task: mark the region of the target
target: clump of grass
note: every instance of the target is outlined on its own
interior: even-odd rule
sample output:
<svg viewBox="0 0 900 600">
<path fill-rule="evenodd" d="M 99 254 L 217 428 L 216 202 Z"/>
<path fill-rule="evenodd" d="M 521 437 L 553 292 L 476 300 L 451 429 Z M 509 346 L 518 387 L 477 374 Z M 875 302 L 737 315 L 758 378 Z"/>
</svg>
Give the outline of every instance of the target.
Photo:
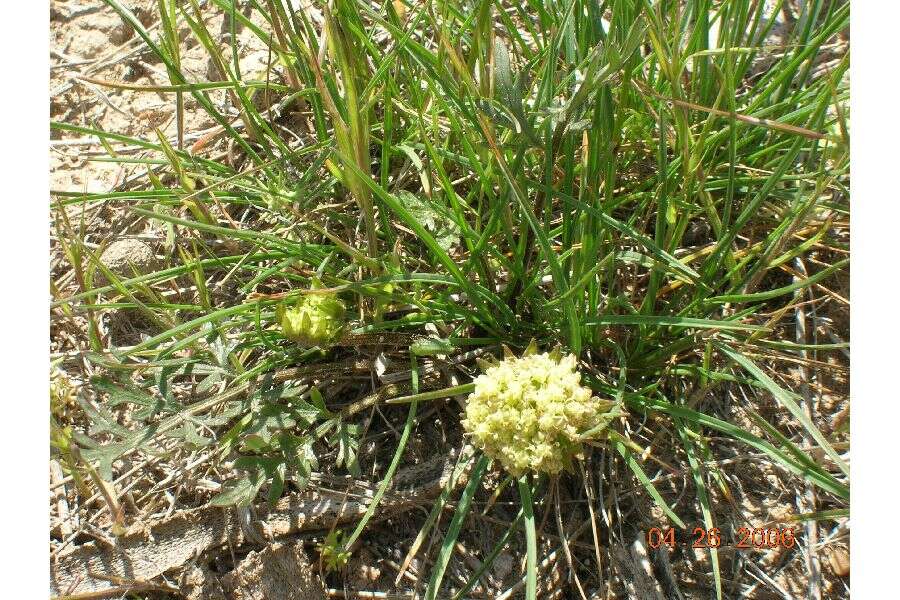
<svg viewBox="0 0 900 600">
<path fill-rule="evenodd" d="M 302 144 L 276 127 L 278 116 L 258 111 L 247 90 L 273 88 L 271 81 L 242 79 L 236 55 L 231 66 L 216 50 L 196 2 L 162 4 L 166 29 L 160 43 L 117 0 L 107 0 L 134 28 L 167 68 L 180 111 L 182 94 L 189 93 L 218 124 L 243 159 L 237 166 L 184 150 L 180 140 L 139 139 L 62 122 L 53 129 L 139 146 L 148 157 L 127 159 L 149 169 L 145 184 L 100 195 L 54 191 L 59 206 L 113 204 L 169 230 L 182 251 L 165 269 L 95 288 L 80 274 L 89 262 L 79 243 L 68 244 L 80 289 L 56 296 L 55 305 L 93 315 L 105 308 L 139 306 L 170 326 L 130 348 L 100 348 L 94 332 L 95 359 L 112 373 L 138 368 L 158 393 L 201 375 L 203 388 L 222 382 L 230 390 L 289 365 L 311 365 L 356 354 L 373 359 L 385 346 L 299 350 L 277 328 L 276 306 L 293 301 L 316 280 L 347 300 L 352 333 L 408 334 L 406 347 L 388 351 L 395 360 L 412 360 L 413 383 L 423 376 L 414 355 L 525 346 L 532 337 L 575 354 L 591 392 L 628 407 L 607 444 L 622 460 L 598 474 L 611 486 L 629 486 L 629 472 L 676 526 L 698 519 L 715 528 L 713 498 L 732 498 L 728 477 L 715 461 L 727 447 L 750 449 L 818 490 L 823 507 L 839 509 L 849 505 L 849 469 L 837 449 L 845 439 L 822 431 L 803 398 L 779 375 L 781 366 L 845 348 L 844 342 L 795 341 L 794 307 L 811 301 L 821 309 L 844 300 L 828 286 L 846 273 L 848 200 L 847 53 L 836 49 L 850 19 L 847 2 L 808 1 L 776 48 L 770 48 L 776 13 L 751 0 L 486 2 L 370 3 L 342 0 L 295 13 L 279 0 L 253 3 L 253 20 L 225 0 L 211 2 L 269 46 L 287 80 L 285 109 L 301 112 L 310 134 Z M 337 465 L 357 473 L 361 425 L 316 388 L 277 387 L 242 404 L 161 404 L 142 415 L 152 425 L 188 409 L 216 439 L 180 430 L 184 444 L 216 445 L 224 456 L 238 454 L 247 479 L 229 491 L 228 502 L 249 502 L 267 481 L 278 494 L 291 479 L 304 485 L 323 448 L 334 447 Z M 524 524 L 527 541 L 526 596 L 537 597 L 537 502 L 551 502 L 547 478 L 517 482 L 522 509 L 509 532 Z M 489 461 L 479 457 L 444 536 L 425 597 L 441 595 L 445 572 Z M 185 27 L 216 57 L 224 80 L 194 83 L 182 73 L 172 30 Z M 731 421 L 727 408 L 707 397 L 733 393 L 774 399 L 787 418 L 754 430 Z M 153 446 L 153 436 L 119 437 L 112 450 L 81 437 L 87 456 L 109 471 L 124 452 Z M 694 484 L 696 503 L 681 500 L 644 467 L 674 468 L 660 457 L 682 464 Z M 208 97 L 212 88 L 228 89 L 232 108 L 246 124 L 243 135 Z M 196 295 L 169 300 L 155 292 L 188 275 Z M 212 303 L 206 287 L 212 277 L 230 280 L 239 292 Z M 454 597 L 465 595 L 513 536 L 508 533 Z M 723 598 L 719 556 L 711 548 L 712 589 Z M 421 401 L 462 393 L 453 387 L 445 393 L 415 390 L 407 400 Z M 120 401 L 150 403 L 147 392 L 120 396 Z M 596 587 L 604 578 L 598 565 L 584 583 Z M 573 489 L 590 489 L 597 473 L 589 473 Z M 815 460 L 799 440 L 809 439 L 823 458 Z M 367 319 L 366 298 L 378 307 L 378 319 Z M 421 425 L 414 407 L 407 416 L 407 429 Z M 406 442 L 394 449 L 394 469 Z"/>
</svg>

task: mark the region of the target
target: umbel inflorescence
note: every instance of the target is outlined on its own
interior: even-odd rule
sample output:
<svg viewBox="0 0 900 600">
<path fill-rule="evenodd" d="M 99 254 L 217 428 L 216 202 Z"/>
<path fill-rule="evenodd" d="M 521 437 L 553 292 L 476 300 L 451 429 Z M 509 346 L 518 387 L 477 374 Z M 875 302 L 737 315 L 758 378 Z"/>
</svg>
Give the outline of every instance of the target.
<svg viewBox="0 0 900 600">
<path fill-rule="evenodd" d="M 594 397 L 590 389 L 582 385 L 574 354 L 561 357 L 559 351 L 538 354 L 532 344 L 520 359 L 508 352 L 504 360 L 490 365 L 475 380 L 475 389 L 468 399 L 463 425 L 475 444 L 490 457 L 499 461 L 512 474 L 517 477 L 529 471 L 555 474 L 569 467 L 573 458 L 583 458 L 583 441 L 604 437 L 609 423 L 621 413 L 614 410 L 615 403 Z"/>
<path fill-rule="evenodd" d="M 285 337 L 309 347 L 326 345 L 336 340 L 344 329 L 346 308 L 343 302 L 334 294 L 322 292 L 307 294 L 301 297 L 294 306 L 279 305 L 275 312 Z"/>
</svg>

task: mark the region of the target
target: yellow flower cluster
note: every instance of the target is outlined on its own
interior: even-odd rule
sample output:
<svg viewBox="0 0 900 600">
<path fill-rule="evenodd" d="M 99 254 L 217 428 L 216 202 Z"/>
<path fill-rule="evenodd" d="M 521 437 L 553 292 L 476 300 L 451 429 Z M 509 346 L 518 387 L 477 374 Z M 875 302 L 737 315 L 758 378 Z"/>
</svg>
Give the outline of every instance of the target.
<svg viewBox="0 0 900 600">
<path fill-rule="evenodd" d="M 530 348 L 522 358 L 508 356 L 503 361 L 488 367 L 475 381 L 475 389 L 468 399 L 463 425 L 475 444 L 490 457 L 499 461 L 516 478 L 529 471 L 555 474 L 570 466 L 572 458 L 582 458 L 582 436 L 590 431 L 589 437 L 599 437 L 610 420 L 612 403 L 592 396 L 590 389 L 581 385 L 580 376 L 576 369 L 576 358 L 572 355 L 560 357 L 557 352 L 537 354 Z"/>
<path fill-rule="evenodd" d="M 310 294 L 302 296 L 292 308 L 281 304 L 276 310 L 276 315 L 286 338 L 302 343 L 307 346 L 322 346 L 335 341 L 343 329 L 346 310 L 344 303 L 333 294 Z"/>
</svg>

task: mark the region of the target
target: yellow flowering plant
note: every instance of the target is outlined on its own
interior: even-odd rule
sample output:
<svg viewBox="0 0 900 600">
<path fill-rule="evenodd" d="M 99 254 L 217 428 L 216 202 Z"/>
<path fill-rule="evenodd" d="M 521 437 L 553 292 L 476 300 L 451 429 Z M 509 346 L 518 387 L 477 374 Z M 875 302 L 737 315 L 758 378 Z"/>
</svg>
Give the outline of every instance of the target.
<svg viewBox="0 0 900 600">
<path fill-rule="evenodd" d="M 310 293 L 299 298 L 294 306 L 279 305 L 276 310 L 276 316 L 284 334 L 287 338 L 307 346 L 324 346 L 336 341 L 342 332 L 345 324 L 346 305 L 334 294 L 326 293 Z"/>
<path fill-rule="evenodd" d="M 609 425 L 613 419 L 623 414 L 616 403 L 593 396 L 590 389 L 581 384 L 581 374 L 577 371 L 575 355 L 562 356 L 558 349 L 548 353 L 538 353 L 533 341 L 522 357 L 516 357 L 505 348 L 505 359 L 484 365 L 484 373 L 475 379 L 474 390 L 468 398 L 463 425 L 475 444 L 489 457 L 499 461 L 512 475 L 519 477 L 528 472 L 555 474 L 570 468 L 573 458 L 583 458 L 583 442 L 606 437 Z"/>
</svg>

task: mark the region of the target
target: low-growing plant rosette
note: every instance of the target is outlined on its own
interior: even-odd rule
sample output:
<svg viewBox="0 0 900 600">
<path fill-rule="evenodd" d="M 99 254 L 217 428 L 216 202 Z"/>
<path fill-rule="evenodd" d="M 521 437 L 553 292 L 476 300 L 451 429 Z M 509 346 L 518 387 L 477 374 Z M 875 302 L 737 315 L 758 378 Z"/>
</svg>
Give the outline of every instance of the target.
<svg viewBox="0 0 900 600">
<path fill-rule="evenodd" d="M 531 472 L 555 475 L 571 468 L 573 459 L 583 459 L 585 441 L 606 438 L 611 420 L 623 414 L 616 403 L 595 397 L 590 389 L 582 384 L 575 355 L 562 356 L 559 350 L 548 353 L 538 353 L 533 342 L 520 358 L 506 350 L 504 360 L 484 365 L 484 373 L 474 380 L 475 389 L 468 398 L 463 425 L 475 445 L 489 457 L 499 461 L 515 478 Z"/>
</svg>

